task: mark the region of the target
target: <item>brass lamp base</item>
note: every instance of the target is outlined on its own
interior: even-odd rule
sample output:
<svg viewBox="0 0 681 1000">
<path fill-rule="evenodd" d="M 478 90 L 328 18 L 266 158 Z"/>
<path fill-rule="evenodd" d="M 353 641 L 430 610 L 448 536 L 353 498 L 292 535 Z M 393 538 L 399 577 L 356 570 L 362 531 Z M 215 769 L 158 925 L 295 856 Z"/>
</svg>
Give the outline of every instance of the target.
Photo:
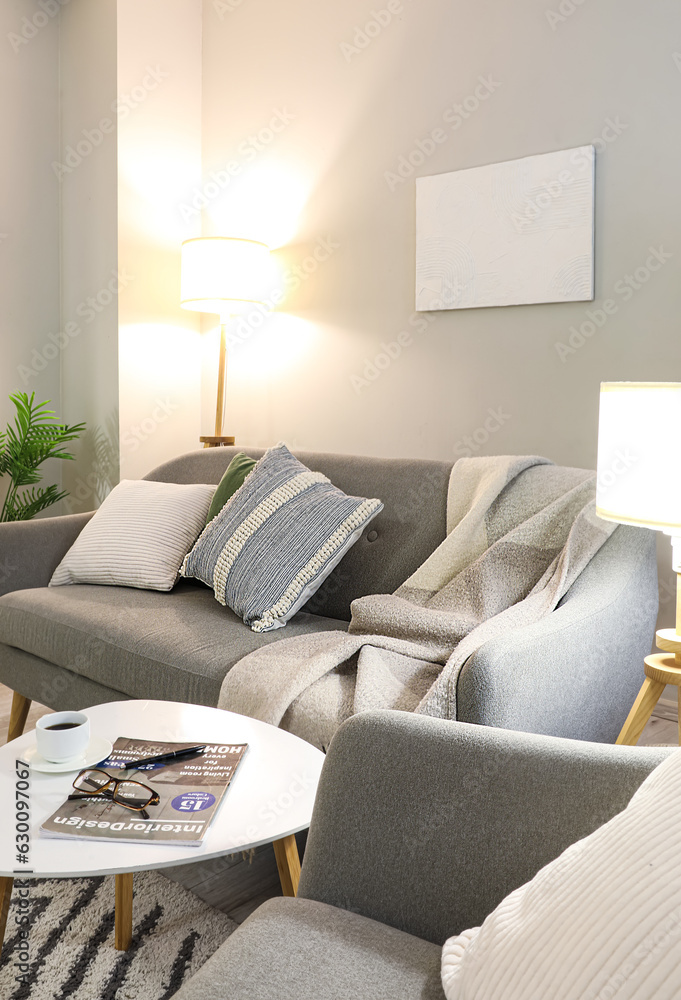
<svg viewBox="0 0 681 1000">
<path fill-rule="evenodd" d="M 217 397 L 215 427 L 215 434 L 210 436 L 201 436 L 200 441 L 205 448 L 235 445 L 235 436 L 223 436 L 222 429 L 224 412 L 226 371 L 226 341 L 225 322 L 223 318 L 221 325 L 219 357 L 217 391 Z"/>
</svg>

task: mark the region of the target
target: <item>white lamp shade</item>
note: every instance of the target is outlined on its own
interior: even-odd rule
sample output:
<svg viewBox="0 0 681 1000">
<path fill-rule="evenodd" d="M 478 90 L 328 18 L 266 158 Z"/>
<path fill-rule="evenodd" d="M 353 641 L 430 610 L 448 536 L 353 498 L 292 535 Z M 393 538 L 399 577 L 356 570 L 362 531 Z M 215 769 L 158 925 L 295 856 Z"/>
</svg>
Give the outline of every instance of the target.
<svg viewBox="0 0 681 1000">
<path fill-rule="evenodd" d="M 250 304 L 263 302 L 269 267 L 269 249 L 264 243 L 250 240 L 224 237 L 208 237 L 186 240 L 182 245 L 181 270 L 181 307 L 200 312 L 218 313 L 224 316 L 241 312 Z"/>
<path fill-rule="evenodd" d="M 602 383 L 600 401 L 597 485 L 597 513 L 605 519 L 663 530 L 674 535 L 681 535 L 681 463 L 678 458 L 679 438 L 681 431 L 681 383 L 622 383 Z"/>
</svg>

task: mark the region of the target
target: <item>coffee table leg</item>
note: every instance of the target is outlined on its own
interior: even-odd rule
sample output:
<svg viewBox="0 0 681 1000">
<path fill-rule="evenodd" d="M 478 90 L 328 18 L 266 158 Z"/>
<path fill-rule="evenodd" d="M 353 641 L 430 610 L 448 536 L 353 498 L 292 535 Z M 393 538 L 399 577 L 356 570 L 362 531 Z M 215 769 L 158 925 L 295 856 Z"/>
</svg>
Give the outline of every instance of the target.
<svg viewBox="0 0 681 1000">
<path fill-rule="evenodd" d="M 133 873 L 115 875 L 115 949 L 125 951 L 130 947 L 132 939 L 133 880 Z"/>
<path fill-rule="evenodd" d="M 273 842 L 273 846 L 281 884 L 284 896 L 296 896 L 299 884 L 301 867 L 295 835 L 290 835 L 282 839 Z"/>
<path fill-rule="evenodd" d="M 13 878 L 9 877 L 0 877 L 0 952 L 1 952 L 4 939 L 13 884 Z"/>
</svg>

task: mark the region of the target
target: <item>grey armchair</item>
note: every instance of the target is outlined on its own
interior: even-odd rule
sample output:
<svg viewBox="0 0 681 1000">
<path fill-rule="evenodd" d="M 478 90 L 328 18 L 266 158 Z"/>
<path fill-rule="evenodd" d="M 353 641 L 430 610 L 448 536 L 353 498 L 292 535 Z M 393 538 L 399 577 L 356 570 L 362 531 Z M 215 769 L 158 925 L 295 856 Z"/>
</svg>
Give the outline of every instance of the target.
<svg viewBox="0 0 681 1000">
<path fill-rule="evenodd" d="M 350 719 L 335 735 L 324 766 L 304 860 L 298 898 L 272 900 L 260 907 L 224 944 L 206 964 L 176 995 L 175 1000 L 426 1000 L 444 1000 L 440 980 L 440 947 L 448 936 L 480 923 L 505 895 L 534 876 L 541 867 L 624 808 L 643 779 L 671 750 L 615 747 L 434 720 L 396 712 L 368 712 Z"/>
</svg>

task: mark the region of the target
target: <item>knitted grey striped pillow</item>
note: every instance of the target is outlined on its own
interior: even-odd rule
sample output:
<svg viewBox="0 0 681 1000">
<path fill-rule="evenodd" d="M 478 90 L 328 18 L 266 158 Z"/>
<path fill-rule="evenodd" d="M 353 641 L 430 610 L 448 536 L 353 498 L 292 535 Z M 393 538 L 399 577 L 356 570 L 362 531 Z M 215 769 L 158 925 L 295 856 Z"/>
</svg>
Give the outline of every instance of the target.
<svg viewBox="0 0 681 1000">
<path fill-rule="evenodd" d="M 268 631 L 283 626 L 316 591 L 383 506 L 380 500 L 347 496 L 320 473 L 311 472 L 281 444 L 266 452 L 222 510 L 205 528 L 194 547 L 184 560 L 181 570 L 183 576 L 196 578 L 213 588 L 217 601 L 231 608 L 256 632 Z"/>
<path fill-rule="evenodd" d="M 216 486 L 201 484 L 183 485 L 142 480 L 134 481 L 124 480 L 112 490 L 93 517 L 86 525 L 53 574 L 50 586 L 73 584 L 94 584 L 166 591 L 171 590 L 177 580 L 180 564 L 202 529 Z"/>
</svg>

